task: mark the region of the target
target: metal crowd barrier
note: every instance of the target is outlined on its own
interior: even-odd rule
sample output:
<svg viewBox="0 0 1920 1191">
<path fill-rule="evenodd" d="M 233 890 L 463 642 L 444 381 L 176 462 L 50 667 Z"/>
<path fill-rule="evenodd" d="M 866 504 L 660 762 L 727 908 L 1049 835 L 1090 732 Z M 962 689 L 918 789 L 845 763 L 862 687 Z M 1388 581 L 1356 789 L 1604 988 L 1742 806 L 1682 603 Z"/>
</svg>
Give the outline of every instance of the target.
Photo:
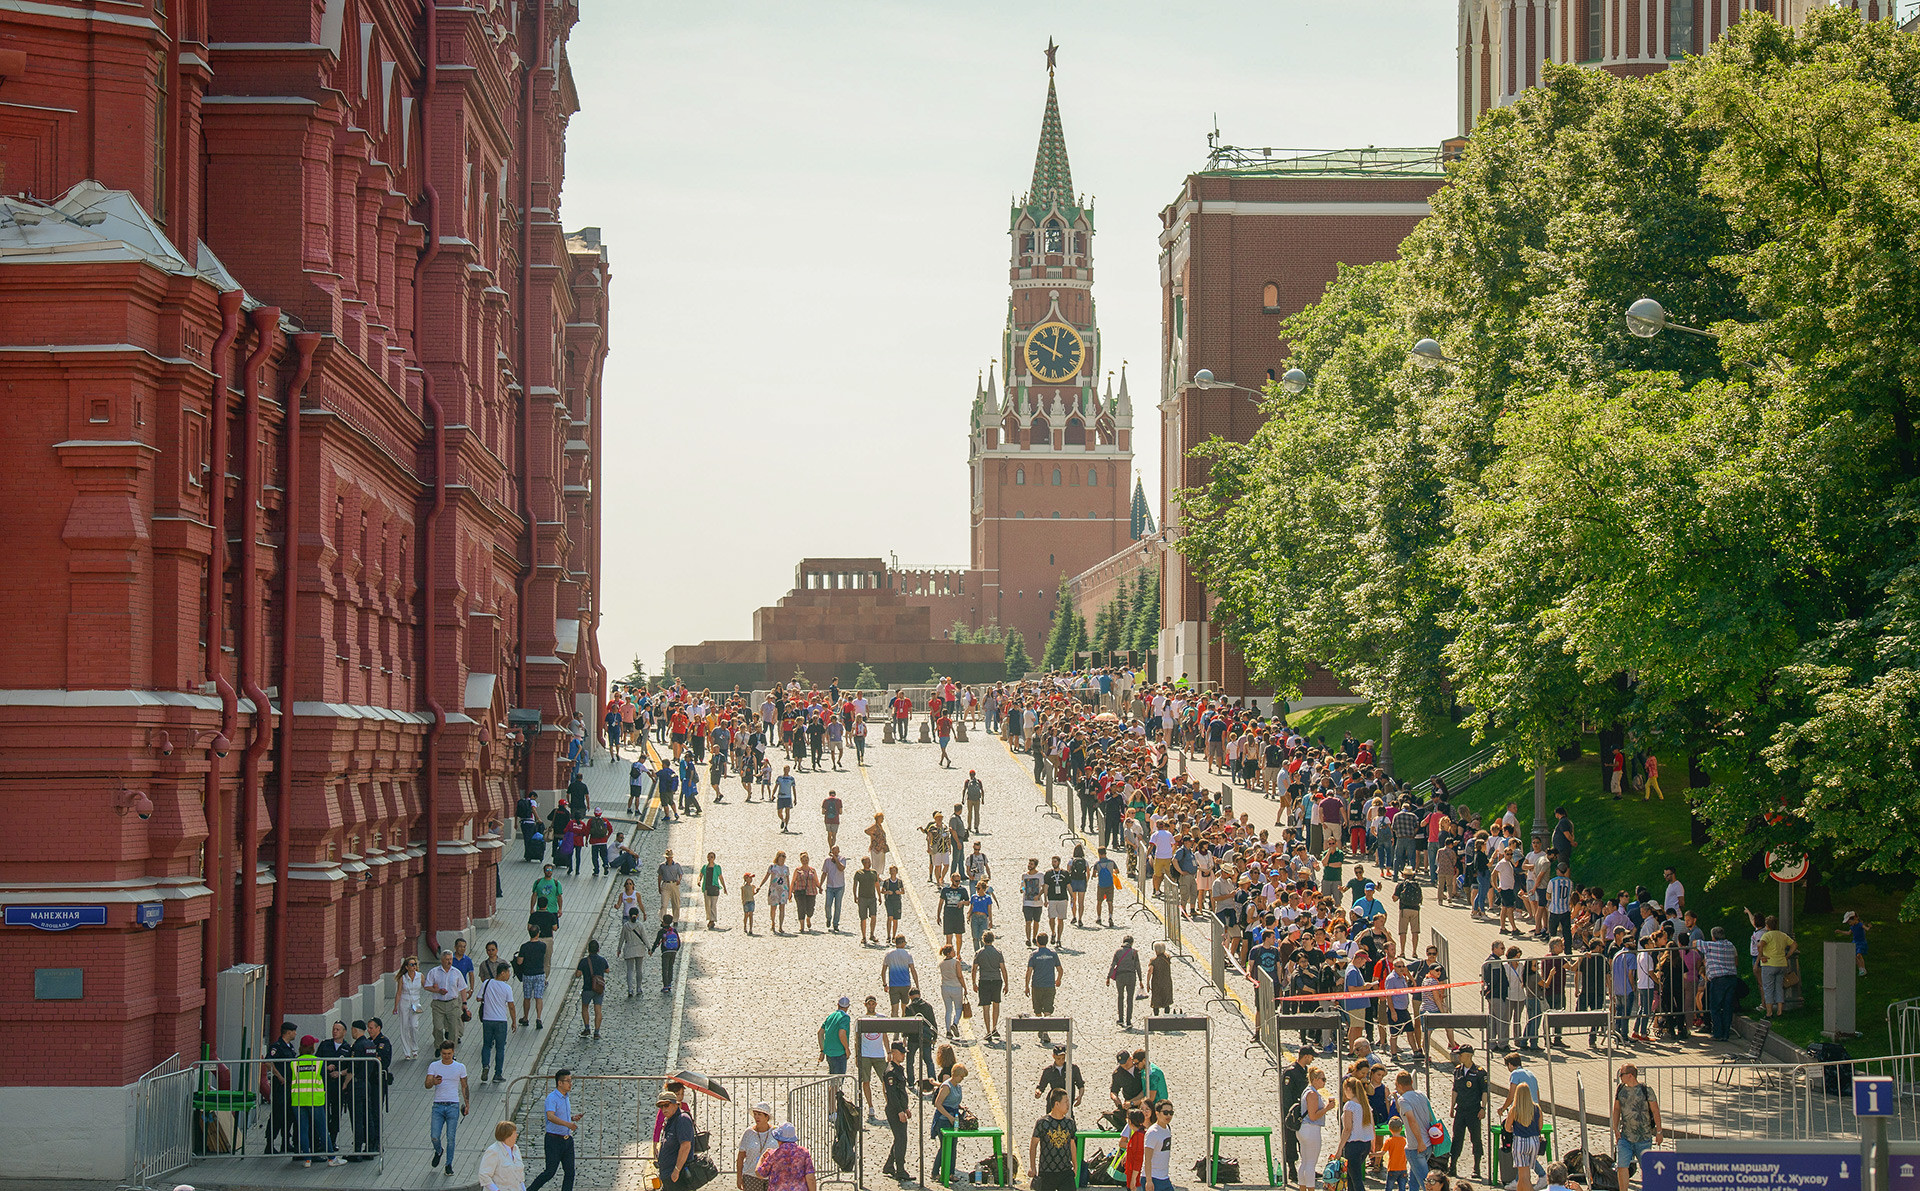
<svg viewBox="0 0 1920 1191">
<path fill-rule="evenodd" d="M 304 1109 L 292 1103 L 292 1059 L 201 1060 L 190 1067 L 191 1082 L 186 1099 L 190 1151 L 195 1161 L 276 1155 L 320 1161 L 336 1155 L 355 1160 L 378 1160 L 384 1155 L 382 1131 L 389 1095 L 387 1074 L 375 1057 L 322 1057 L 325 1104 Z"/>
<path fill-rule="evenodd" d="M 156 1187 L 166 1176 L 189 1165 L 193 1159 L 191 1094 L 196 1073 L 191 1067 L 182 1067 L 177 1052 L 142 1076 L 134 1088 L 134 1163 L 129 1175 L 129 1185 L 147 1191 Z"/>
</svg>

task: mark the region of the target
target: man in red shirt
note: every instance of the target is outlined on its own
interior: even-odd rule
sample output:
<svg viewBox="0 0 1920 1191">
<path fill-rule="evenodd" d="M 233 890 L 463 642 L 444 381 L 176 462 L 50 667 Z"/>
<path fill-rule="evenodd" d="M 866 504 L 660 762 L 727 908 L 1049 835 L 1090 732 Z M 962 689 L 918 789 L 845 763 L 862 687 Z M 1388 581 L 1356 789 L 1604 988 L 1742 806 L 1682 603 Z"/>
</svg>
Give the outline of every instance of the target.
<svg viewBox="0 0 1920 1191">
<path fill-rule="evenodd" d="M 895 743 L 906 743 L 906 730 L 911 711 L 911 700 L 902 693 L 892 701 L 891 707 L 893 714 L 895 733 Z"/>
<path fill-rule="evenodd" d="M 1611 792 L 1614 800 L 1621 800 L 1626 762 L 1626 755 L 1623 749 L 1617 747 L 1613 755 L 1610 782 Z"/>
<path fill-rule="evenodd" d="M 686 747 L 691 727 L 691 719 L 682 708 L 676 708 L 670 719 L 669 731 L 673 758 L 677 761 Z"/>
</svg>

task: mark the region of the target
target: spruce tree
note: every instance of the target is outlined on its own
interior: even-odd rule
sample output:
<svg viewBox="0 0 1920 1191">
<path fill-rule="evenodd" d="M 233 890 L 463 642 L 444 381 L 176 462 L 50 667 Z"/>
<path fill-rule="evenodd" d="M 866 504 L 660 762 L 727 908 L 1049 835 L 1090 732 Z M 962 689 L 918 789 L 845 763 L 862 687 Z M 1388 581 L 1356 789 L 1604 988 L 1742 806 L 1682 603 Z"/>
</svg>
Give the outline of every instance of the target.
<svg viewBox="0 0 1920 1191">
<path fill-rule="evenodd" d="M 1005 640 L 1005 662 L 1008 680 L 1019 680 L 1034 668 L 1022 635 L 1018 628 L 1007 630 Z"/>
</svg>

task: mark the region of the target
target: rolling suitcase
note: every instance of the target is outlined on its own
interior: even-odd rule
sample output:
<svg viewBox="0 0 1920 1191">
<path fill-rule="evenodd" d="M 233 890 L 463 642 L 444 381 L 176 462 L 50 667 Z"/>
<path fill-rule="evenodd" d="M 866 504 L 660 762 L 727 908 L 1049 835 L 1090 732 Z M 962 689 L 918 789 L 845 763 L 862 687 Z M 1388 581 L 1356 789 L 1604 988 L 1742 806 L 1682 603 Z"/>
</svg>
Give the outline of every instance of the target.
<svg viewBox="0 0 1920 1191">
<path fill-rule="evenodd" d="M 531 862 L 540 862 L 544 856 L 544 836 L 535 820 L 528 819 L 521 822 L 520 829 L 524 847 L 523 860 Z"/>
</svg>

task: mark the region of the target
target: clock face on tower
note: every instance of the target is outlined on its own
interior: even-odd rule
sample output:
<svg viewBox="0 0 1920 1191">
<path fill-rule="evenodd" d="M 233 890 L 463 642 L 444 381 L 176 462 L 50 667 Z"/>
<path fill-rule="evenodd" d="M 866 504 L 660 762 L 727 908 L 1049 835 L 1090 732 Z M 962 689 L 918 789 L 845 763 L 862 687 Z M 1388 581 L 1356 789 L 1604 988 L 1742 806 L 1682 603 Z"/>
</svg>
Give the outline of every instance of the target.
<svg viewBox="0 0 1920 1191">
<path fill-rule="evenodd" d="M 1063 322 L 1049 321 L 1035 326 L 1025 340 L 1023 355 L 1028 369 L 1038 380 L 1049 383 L 1062 382 L 1076 375 L 1081 369 L 1084 359 L 1084 345 L 1080 334 L 1071 326 Z"/>
</svg>

